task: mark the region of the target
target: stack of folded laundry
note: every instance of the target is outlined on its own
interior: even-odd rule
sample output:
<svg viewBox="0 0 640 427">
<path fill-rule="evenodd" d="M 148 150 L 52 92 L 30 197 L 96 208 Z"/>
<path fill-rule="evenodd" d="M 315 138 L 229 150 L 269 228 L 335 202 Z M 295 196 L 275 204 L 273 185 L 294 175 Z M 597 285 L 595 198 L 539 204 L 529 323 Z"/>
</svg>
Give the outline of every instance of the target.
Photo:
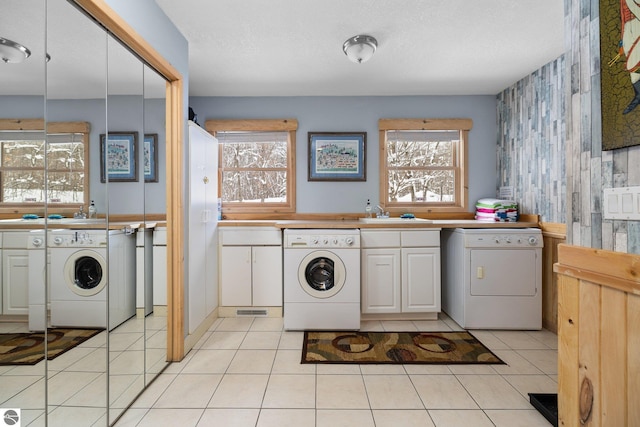
<svg viewBox="0 0 640 427">
<path fill-rule="evenodd" d="M 478 200 L 476 204 L 476 212 L 475 219 L 480 221 L 503 222 L 514 222 L 518 221 L 518 207 L 517 203 L 511 200 L 504 200 L 498 199 L 484 198 Z"/>
</svg>

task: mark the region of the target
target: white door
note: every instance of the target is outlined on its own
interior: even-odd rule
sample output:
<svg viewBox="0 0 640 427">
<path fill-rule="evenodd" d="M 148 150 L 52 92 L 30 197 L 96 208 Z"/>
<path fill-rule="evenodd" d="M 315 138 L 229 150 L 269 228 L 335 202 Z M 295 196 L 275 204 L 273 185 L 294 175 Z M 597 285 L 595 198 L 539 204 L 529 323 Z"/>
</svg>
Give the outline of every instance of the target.
<svg viewBox="0 0 640 427">
<path fill-rule="evenodd" d="M 2 313 L 6 315 L 19 315 L 28 314 L 28 251 L 25 249 L 5 249 L 2 251 L 3 265 L 3 282 L 2 286 L 3 294 L 2 302 L 3 308 Z"/>
<path fill-rule="evenodd" d="M 215 235 L 217 220 L 216 212 L 217 204 L 217 141 L 214 137 L 194 123 L 189 122 L 189 222 L 188 242 L 189 240 L 188 298 L 189 332 L 193 332 L 217 306 L 217 274 L 216 263 L 217 259 Z"/>
<path fill-rule="evenodd" d="M 249 246 L 223 246 L 221 250 L 220 262 L 221 268 L 220 274 L 221 282 L 220 290 L 221 306 L 252 306 L 252 248 Z"/>
<path fill-rule="evenodd" d="M 401 309 L 400 262 L 400 249 L 362 249 L 362 259 L 361 275 L 362 283 L 362 313 L 399 313 Z"/>
<path fill-rule="evenodd" d="M 524 249 L 520 250 L 498 249 L 471 249 L 470 254 L 470 288 L 471 295 L 478 296 L 531 296 L 536 295 L 538 269 L 536 259 L 536 251 Z"/>
<path fill-rule="evenodd" d="M 440 268 L 440 248 L 402 248 L 402 312 L 439 312 L 441 307 Z"/>
<path fill-rule="evenodd" d="M 252 248 L 252 255 L 253 262 L 252 267 L 253 291 L 252 306 L 282 306 L 283 300 L 282 247 L 276 246 L 257 246 Z"/>
</svg>

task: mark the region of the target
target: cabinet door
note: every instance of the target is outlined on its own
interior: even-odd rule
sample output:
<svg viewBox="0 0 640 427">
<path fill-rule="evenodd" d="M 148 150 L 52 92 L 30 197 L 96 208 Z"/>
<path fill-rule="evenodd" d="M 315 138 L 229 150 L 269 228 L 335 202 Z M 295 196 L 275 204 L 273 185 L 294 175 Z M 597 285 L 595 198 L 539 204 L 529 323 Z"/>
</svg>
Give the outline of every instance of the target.
<svg viewBox="0 0 640 427">
<path fill-rule="evenodd" d="M 19 315 L 28 314 L 28 253 L 26 249 L 5 249 L 2 251 L 3 265 L 3 297 L 2 301 L 3 309 L 2 313 L 6 315 Z"/>
<path fill-rule="evenodd" d="M 441 307 L 440 276 L 440 248 L 402 248 L 402 312 L 439 312 Z"/>
<path fill-rule="evenodd" d="M 220 263 L 220 272 L 221 284 L 220 288 L 221 302 L 221 306 L 252 306 L 252 301 L 251 291 L 252 285 L 251 263 L 252 253 L 251 246 L 223 246 L 221 250 Z"/>
<path fill-rule="evenodd" d="M 253 306 L 282 306 L 283 302 L 283 294 L 282 249 L 280 246 L 264 246 L 260 247 L 253 247 Z"/>
<path fill-rule="evenodd" d="M 361 276 L 362 282 L 362 313 L 399 313 L 401 309 L 400 260 L 400 249 L 388 249 L 364 249 L 361 251 L 362 261 Z"/>
</svg>

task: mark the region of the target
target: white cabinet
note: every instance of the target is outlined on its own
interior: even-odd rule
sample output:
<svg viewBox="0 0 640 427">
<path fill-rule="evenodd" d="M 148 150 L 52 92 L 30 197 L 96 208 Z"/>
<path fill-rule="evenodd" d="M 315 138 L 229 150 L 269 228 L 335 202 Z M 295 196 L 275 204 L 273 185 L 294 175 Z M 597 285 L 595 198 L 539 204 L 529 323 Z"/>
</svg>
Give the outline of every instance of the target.
<svg viewBox="0 0 640 427">
<path fill-rule="evenodd" d="M 20 232 L 3 232 L 3 239 L 2 262 L 2 314 L 7 315 L 23 315 L 28 314 L 29 269 L 27 245 L 29 231 Z"/>
<path fill-rule="evenodd" d="M 361 250 L 362 258 L 361 256 L 362 269 L 361 273 L 362 287 L 362 313 L 400 313 L 402 305 L 401 302 L 400 264 L 401 250 L 398 248 L 372 248 Z"/>
<path fill-rule="evenodd" d="M 281 230 L 268 227 L 241 227 L 239 228 L 225 228 L 220 231 L 221 250 L 220 261 L 220 294 L 221 306 L 242 307 L 281 307 L 283 299 L 282 244 Z"/>
<path fill-rule="evenodd" d="M 423 313 L 436 313 L 440 311 L 440 266 L 439 229 L 419 230 L 361 230 L 362 262 L 362 312 L 372 314 Z"/>
<path fill-rule="evenodd" d="M 401 270 L 402 272 L 402 312 L 439 312 L 441 307 L 440 252 L 440 248 L 402 248 L 401 252 L 402 256 Z"/>
<path fill-rule="evenodd" d="M 218 196 L 217 173 L 218 158 L 217 139 L 193 122 L 189 121 L 189 177 L 188 200 L 188 318 L 189 333 L 193 333 L 202 323 L 218 306 L 218 273 L 217 204 Z"/>
</svg>

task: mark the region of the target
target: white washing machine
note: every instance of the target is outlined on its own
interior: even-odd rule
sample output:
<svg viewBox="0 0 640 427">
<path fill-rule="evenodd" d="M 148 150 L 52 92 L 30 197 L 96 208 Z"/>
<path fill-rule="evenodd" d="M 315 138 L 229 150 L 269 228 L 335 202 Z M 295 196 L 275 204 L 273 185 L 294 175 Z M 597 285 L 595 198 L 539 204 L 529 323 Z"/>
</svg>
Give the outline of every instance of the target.
<svg viewBox="0 0 640 427">
<path fill-rule="evenodd" d="M 110 331 L 136 314 L 135 268 L 135 235 L 116 230 L 53 230 L 50 235 L 51 271 L 51 325 L 55 327 L 90 327 L 107 328 L 107 318 Z"/>
<path fill-rule="evenodd" d="M 289 330 L 358 330 L 360 326 L 360 235 L 358 229 L 285 229 L 284 234 L 284 275 L 284 329 Z"/>
<path fill-rule="evenodd" d="M 539 330 L 542 326 L 542 256 L 543 238 L 539 229 L 531 228 L 514 229 L 443 229 L 441 233 L 442 275 L 442 310 L 462 327 L 469 329 L 506 329 Z"/>
<path fill-rule="evenodd" d="M 50 259 L 44 230 L 31 230 L 29 234 L 27 245 L 28 255 L 28 325 L 30 331 L 43 331 L 47 328 L 48 308 L 46 301 L 50 291 L 50 281 L 47 280 L 48 274 L 47 263 Z"/>
</svg>

